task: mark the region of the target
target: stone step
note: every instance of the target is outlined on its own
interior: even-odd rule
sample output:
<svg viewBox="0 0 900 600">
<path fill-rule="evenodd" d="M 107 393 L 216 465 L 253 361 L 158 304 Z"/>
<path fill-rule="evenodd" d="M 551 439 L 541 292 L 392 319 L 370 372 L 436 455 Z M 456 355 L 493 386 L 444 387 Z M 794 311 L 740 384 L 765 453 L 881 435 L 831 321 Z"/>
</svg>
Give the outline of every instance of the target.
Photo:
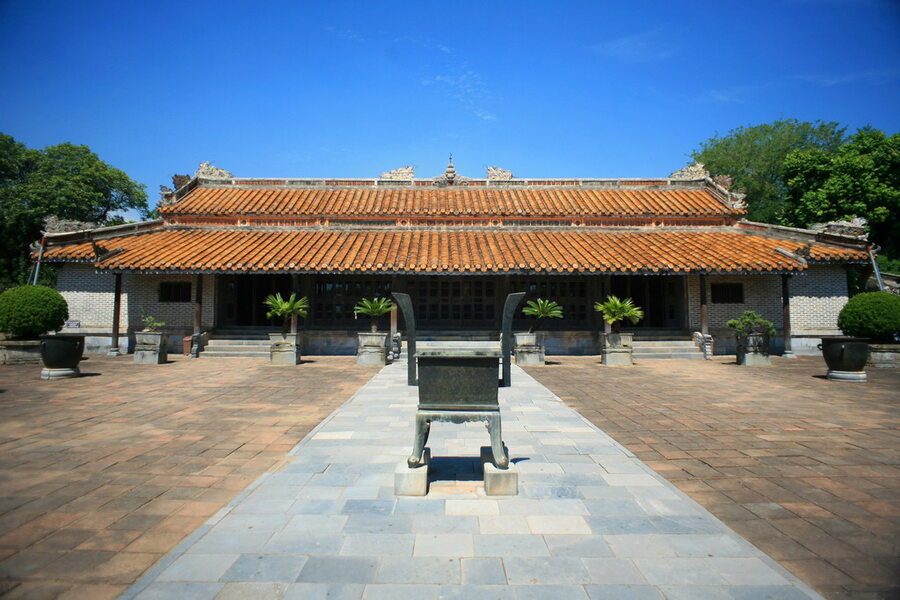
<svg viewBox="0 0 900 600">
<path fill-rule="evenodd" d="M 205 352 L 216 352 L 220 354 L 225 353 L 231 353 L 236 352 L 240 353 L 251 352 L 269 352 L 270 345 L 267 341 L 266 344 L 257 345 L 239 344 L 225 344 L 207 345 Z"/>
<path fill-rule="evenodd" d="M 223 352 L 215 350 L 206 349 L 200 353 L 200 357 L 211 358 L 250 358 L 269 359 L 270 355 L 269 351 L 253 351 L 249 350 L 243 351 L 229 351 Z"/>
<path fill-rule="evenodd" d="M 701 352 L 690 353 L 682 352 L 660 352 L 656 353 L 634 353 L 633 356 L 635 360 L 676 359 L 703 359 L 704 357 Z"/>
<path fill-rule="evenodd" d="M 641 340 L 635 339 L 633 342 L 634 346 L 645 346 L 649 347 L 658 346 L 673 346 L 696 347 L 696 344 L 691 340 Z"/>
<path fill-rule="evenodd" d="M 268 346 L 271 342 L 267 339 L 253 339 L 211 338 L 206 346 Z"/>
</svg>

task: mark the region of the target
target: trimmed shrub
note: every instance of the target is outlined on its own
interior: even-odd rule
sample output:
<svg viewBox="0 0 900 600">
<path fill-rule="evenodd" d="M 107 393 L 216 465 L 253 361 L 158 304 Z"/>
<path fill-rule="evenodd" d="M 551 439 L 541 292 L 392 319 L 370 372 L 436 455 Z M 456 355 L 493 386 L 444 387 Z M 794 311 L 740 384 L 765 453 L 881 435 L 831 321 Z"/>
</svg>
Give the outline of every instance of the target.
<svg viewBox="0 0 900 600">
<path fill-rule="evenodd" d="M 726 325 L 735 331 L 736 336 L 743 336 L 753 334 L 762 334 L 768 336 L 773 336 L 777 333 L 774 328 L 773 323 L 765 319 L 753 311 L 745 311 L 740 317 L 728 321 Z"/>
<path fill-rule="evenodd" d="M 43 333 L 60 330 L 68 317 L 68 307 L 64 298 L 54 289 L 43 286 L 19 286 L 8 290 L 0 294 L 0 331 L 8 333 L 15 338 L 36 338 Z"/>
<path fill-rule="evenodd" d="M 838 317 L 838 326 L 845 335 L 868 338 L 874 341 L 894 341 L 895 336 L 900 332 L 900 296 L 881 291 L 876 291 L 854 295 L 841 310 Z"/>
</svg>

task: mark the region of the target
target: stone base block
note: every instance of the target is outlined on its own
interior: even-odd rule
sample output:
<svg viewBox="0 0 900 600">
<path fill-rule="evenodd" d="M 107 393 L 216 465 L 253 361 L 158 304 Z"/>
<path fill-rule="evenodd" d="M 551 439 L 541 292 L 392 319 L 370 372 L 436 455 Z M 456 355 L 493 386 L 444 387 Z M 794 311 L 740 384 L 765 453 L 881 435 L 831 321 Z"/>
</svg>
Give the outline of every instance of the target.
<svg viewBox="0 0 900 600">
<path fill-rule="evenodd" d="M 79 369 L 77 366 L 73 368 L 43 368 L 41 372 L 41 379 L 59 379 L 79 377 L 81 374 Z"/>
<path fill-rule="evenodd" d="M 114 357 L 120 356 L 120 352 L 118 346 L 114 347 L 110 346 L 106 354 L 107 356 Z"/>
<path fill-rule="evenodd" d="M 368 348 L 361 348 L 358 352 L 356 362 L 357 365 L 370 366 L 384 366 L 386 363 L 386 355 L 384 349 L 375 348 L 374 351 Z"/>
<path fill-rule="evenodd" d="M 510 462 L 508 468 L 504 469 L 500 469 L 493 464 L 493 457 L 490 446 L 482 446 L 480 455 L 483 468 L 485 492 L 487 496 L 515 496 L 518 492 L 518 471 L 514 463 Z M 508 452 L 504 445 L 504 451 Z"/>
<path fill-rule="evenodd" d="M 541 366 L 545 364 L 545 355 L 542 347 L 538 346 L 530 347 L 532 346 L 516 347 L 515 361 L 518 366 Z"/>
<path fill-rule="evenodd" d="M 270 354 L 270 363 L 276 365 L 297 365 L 300 361 L 300 356 L 295 347 L 290 348 L 285 350 L 272 348 Z"/>
<path fill-rule="evenodd" d="M 394 485 L 395 483 L 395 495 L 400 496 L 423 496 L 427 495 L 428 489 L 428 481 L 431 453 L 430 448 L 425 448 L 423 455 L 423 465 L 415 468 L 410 468 L 405 459 L 399 464 L 395 470 Z"/>
<path fill-rule="evenodd" d="M 167 360 L 167 352 L 150 351 L 136 350 L 134 354 L 134 362 L 137 364 L 164 364 Z"/>
<path fill-rule="evenodd" d="M 743 359 L 740 364 L 744 366 L 770 366 L 771 364 L 769 354 L 753 353 L 747 353 L 743 357 Z"/>
<path fill-rule="evenodd" d="M 609 366 L 633 366 L 633 354 L 631 348 L 608 348 L 603 350 L 602 357 L 602 364 Z"/>
<path fill-rule="evenodd" d="M 827 375 L 827 379 L 836 381 L 855 382 L 867 382 L 867 374 L 863 371 L 846 371 L 830 370 L 829 368 Z"/>
</svg>

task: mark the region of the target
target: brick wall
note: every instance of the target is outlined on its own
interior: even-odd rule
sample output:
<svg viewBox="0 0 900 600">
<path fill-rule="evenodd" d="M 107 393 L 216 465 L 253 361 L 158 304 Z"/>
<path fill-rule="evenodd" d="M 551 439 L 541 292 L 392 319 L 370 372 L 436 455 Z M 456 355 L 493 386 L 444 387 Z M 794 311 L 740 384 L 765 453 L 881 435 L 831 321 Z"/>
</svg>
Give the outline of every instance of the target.
<svg viewBox="0 0 900 600">
<path fill-rule="evenodd" d="M 132 331 L 142 328 L 141 317 L 146 314 L 166 323 L 165 329 L 170 335 L 170 350 L 175 351 L 180 345 L 180 337 L 192 333 L 196 275 L 146 275 L 124 273 L 122 277 L 122 292 L 120 314 L 120 348 L 125 352 L 129 346 L 129 338 L 133 339 Z M 92 265 L 76 264 L 64 264 L 58 273 L 57 288 L 69 304 L 70 320 L 80 321 L 80 328 L 65 328 L 65 332 L 86 334 L 87 352 L 100 352 L 108 346 L 112 328 L 114 293 L 114 274 L 97 272 Z M 164 281 L 191 281 L 192 302 L 159 303 L 158 292 L 159 284 Z M 214 275 L 203 275 L 202 327 L 203 331 L 212 329 L 214 323 L 215 289 Z"/>
<path fill-rule="evenodd" d="M 846 272 L 842 266 L 821 265 L 812 267 L 802 274 L 791 278 L 790 288 L 791 302 L 791 326 L 795 335 L 810 334 L 837 334 L 837 315 L 848 300 Z"/>
<path fill-rule="evenodd" d="M 725 329 L 728 320 L 738 317 L 745 311 L 752 310 L 773 323 L 776 329 L 781 329 L 783 324 L 781 301 L 781 275 L 709 275 L 707 279 L 707 298 L 709 302 L 709 325 L 711 330 Z M 744 288 L 744 303 L 713 304 L 711 297 L 710 286 L 715 283 L 742 283 Z M 691 330 L 700 330 L 700 275 L 689 275 L 687 283 L 689 314 L 689 322 Z"/>
</svg>

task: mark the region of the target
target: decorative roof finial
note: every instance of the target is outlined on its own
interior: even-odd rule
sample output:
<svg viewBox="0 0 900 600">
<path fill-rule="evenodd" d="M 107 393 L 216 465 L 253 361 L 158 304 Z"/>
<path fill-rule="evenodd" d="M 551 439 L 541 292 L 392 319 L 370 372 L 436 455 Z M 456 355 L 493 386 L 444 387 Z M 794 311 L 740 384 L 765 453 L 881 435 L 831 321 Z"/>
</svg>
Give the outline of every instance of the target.
<svg viewBox="0 0 900 600">
<path fill-rule="evenodd" d="M 449 156 L 449 161 L 444 173 L 433 179 L 436 185 L 440 186 L 457 185 L 455 184 L 466 185 L 469 180 L 469 178 L 457 175 L 457 173 L 452 161 L 452 152 Z"/>
</svg>

